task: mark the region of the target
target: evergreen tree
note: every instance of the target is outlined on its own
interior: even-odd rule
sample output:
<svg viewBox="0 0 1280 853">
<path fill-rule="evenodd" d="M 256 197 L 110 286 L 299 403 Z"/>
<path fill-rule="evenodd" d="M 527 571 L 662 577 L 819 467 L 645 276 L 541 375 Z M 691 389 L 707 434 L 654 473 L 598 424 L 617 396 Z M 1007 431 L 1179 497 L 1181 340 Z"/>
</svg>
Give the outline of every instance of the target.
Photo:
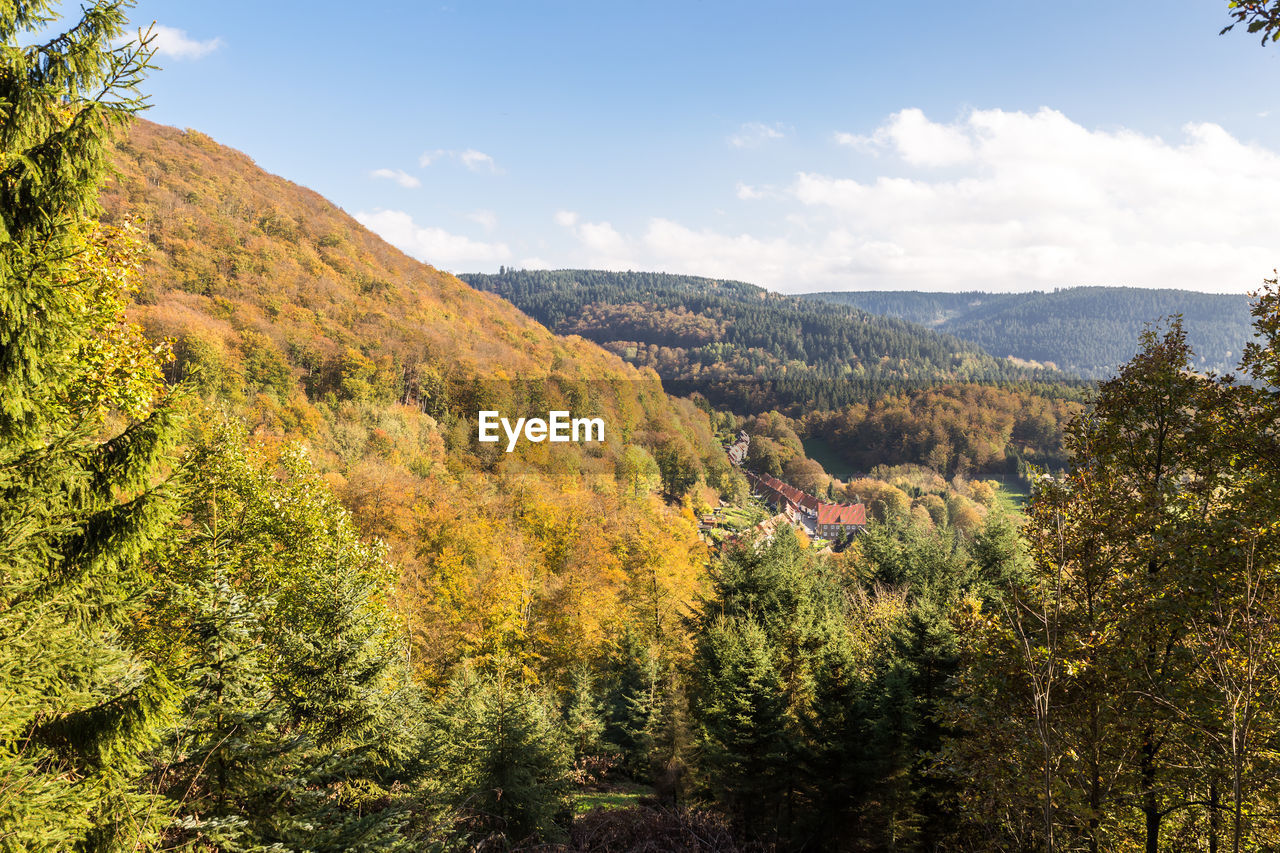
<svg viewBox="0 0 1280 853">
<path fill-rule="evenodd" d="M 278 799 L 287 795 L 286 782 L 289 762 L 303 746 L 302 738 L 290 734 L 282 705 L 274 701 L 262 653 L 260 616 L 254 602 L 233 587 L 225 571 L 216 570 L 207 577 L 193 582 L 183 590 L 189 624 L 188 647 L 193 661 L 183 722 L 167 751 L 173 758 L 157 776 L 162 789 L 171 796 L 181 817 L 169 834 L 176 841 L 222 851 L 240 851 L 260 847 L 279 808 Z"/>
<path fill-rule="evenodd" d="M 573 750 L 575 760 L 598 756 L 604 749 L 604 735 L 605 727 L 603 703 L 596 694 L 594 678 L 589 667 L 580 664 L 572 673 L 570 691 L 565 704 L 564 717 L 564 726 Z"/>
<path fill-rule="evenodd" d="M 856 831 L 866 831 L 857 825 L 875 775 L 868 765 L 868 691 L 859 648 L 841 623 L 833 620 L 826 638 L 817 654 L 813 669 L 812 697 L 803 717 L 805 741 L 801 756 L 805 778 L 811 780 L 814 812 L 813 834 L 821 842 L 833 847 Z"/>
<path fill-rule="evenodd" d="M 654 706 L 649 718 L 648 737 L 650 744 L 650 777 L 658 798 L 667 804 L 678 805 L 685 801 L 687 789 L 686 778 L 688 771 L 687 763 L 692 742 L 690 727 L 688 701 L 683 674 L 675 664 L 668 662 L 660 674 L 656 687 Z"/>
<path fill-rule="evenodd" d="M 525 685 L 514 684 L 503 674 L 482 680 L 468 672 L 454 682 L 434 709 L 427 758 L 441 785 L 446 802 L 460 815 L 466 836 L 486 849 L 500 849 L 562 839 L 572 816 L 569 782 L 572 749 L 565 739 L 559 717 L 544 699 Z"/>
<path fill-rule="evenodd" d="M 695 712 L 698 759 L 709 792 L 750 836 L 774 836 L 781 827 L 788 767 L 795 755 L 786 719 L 788 699 L 784 680 L 775 662 L 775 652 L 765 631 L 752 619 L 720 617 L 701 632 L 695 664 Z"/>
<path fill-rule="evenodd" d="M 193 487 L 186 506 L 192 524 L 172 545 L 164 573 L 170 593 L 154 601 L 154 640 L 178 644 L 191 667 L 184 719 L 156 758 L 155 781 L 183 816 L 175 837 L 219 850 L 257 849 L 274 844 L 316 851 L 412 849 L 401 829 L 406 810 L 388 790 L 395 781 L 415 782 L 403 769 L 416 747 L 415 716 L 420 710 L 402 667 L 402 644 L 384 600 L 390 577 L 380 549 L 358 542 L 347 516 L 323 487 L 298 448 L 285 448 L 274 462 L 250 445 L 242 424 L 210 417 L 208 433 L 196 437 L 186 464 Z"/>
<path fill-rule="evenodd" d="M 619 752 L 623 769 L 634 778 L 648 778 L 651 766 L 652 726 L 658 699 L 658 665 L 649 646 L 638 632 L 627 626 L 607 657 L 604 705 L 605 724 L 604 740 Z"/>
<path fill-rule="evenodd" d="M 814 819 L 810 811 L 819 782 L 804 775 L 804 759 L 816 749 L 804 736 L 814 731 L 811 707 L 814 675 L 840 612 L 831 578 L 793 536 L 778 535 L 773 542 L 751 544 L 728 553 L 712 572 L 713 593 L 695 623 L 695 646 L 691 669 L 691 713 L 696 761 L 704 790 L 724 807 L 747 834 L 764 839 L 797 838 Z"/>
<path fill-rule="evenodd" d="M 126 230 L 97 229 L 92 219 L 112 136 L 142 104 L 135 91 L 150 58 L 146 45 L 112 47 L 124 31 L 127 2 L 92 2 L 66 33 L 21 45 L 56 21 L 52 2 L 33 0 L 0 7 L 0 310 L 0 658 L 0 848 L 14 850 L 131 850 L 152 840 L 166 813 L 135 783 L 143 768 L 141 757 L 173 715 L 180 694 L 162 666 L 134 638 L 139 592 L 149 583 L 140 561 L 167 529 L 173 514 L 165 489 L 154 487 L 166 449 L 174 437 L 171 410 L 156 403 L 160 373 L 155 354 L 123 317 L 123 304 L 137 251 Z"/>
<path fill-rule="evenodd" d="M 874 686 L 869 708 L 871 764 L 876 780 L 876 796 L 880 800 L 879 827 L 882 844 L 888 849 L 910 848 L 935 849 L 951 830 L 946 785 L 930 771 L 941 748 L 945 731 L 938 721 L 939 707 L 950 695 L 950 683 L 958 663 L 956 639 L 945 610 L 936 602 L 926 599 L 913 604 L 895 630 L 891 652 Z"/>
</svg>

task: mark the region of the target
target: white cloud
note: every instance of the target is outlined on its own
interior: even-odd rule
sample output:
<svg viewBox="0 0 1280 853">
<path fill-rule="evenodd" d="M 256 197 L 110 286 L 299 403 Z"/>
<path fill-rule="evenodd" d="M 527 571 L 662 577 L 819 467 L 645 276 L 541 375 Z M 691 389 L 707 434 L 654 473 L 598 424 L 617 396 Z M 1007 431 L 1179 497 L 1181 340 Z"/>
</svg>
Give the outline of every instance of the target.
<svg viewBox="0 0 1280 853">
<path fill-rule="evenodd" d="M 636 269 L 642 267 L 638 262 L 639 255 L 636 250 L 635 241 L 625 237 L 608 222 L 582 222 L 576 212 L 560 211 L 555 214 L 556 223 L 570 232 L 577 239 L 578 247 L 575 254 L 582 266 L 606 269 Z"/>
<path fill-rule="evenodd" d="M 832 135 L 835 142 L 840 145 L 853 148 L 862 153 L 878 156 L 880 152 L 880 144 L 874 136 L 858 135 L 845 132 L 838 132 Z"/>
<path fill-rule="evenodd" d="M 787 134 L 786 128 L 780 124 L 769 125 L 757 122 L 750 122 L 742 125 L 737 132 L 731 135 L 728 140 L 731 145 L 739 148 L 756 147 L 772 140 L 784 138 Z"/>
<path fill-rule="evenodd" d="M 151 29 L 154 39 L 151 44 L 159 55 L 176 59 L 200 59 L 224 45 L 222 39 L 217 37 L 202 41 L 190 38 L 184 30 L 158 24 L 154 24 Z"/>
<path fill-rule="evenodd" d="M 770 232 L 726 233 L 654 218 L 636 235 L 621 233 L 605 222 L 589 228 L 566 220 L 577 240 L 573 264 L 612 256 L 620 267 L 660 269 L 744 280 L 788 291 L 862 288 L 1019 290 L 1077 285 L 1125 285 L 1239 292 L 1257 287 L 1279 262 L 1280 207 L 1269 202 L 1280 195 L 1280 153 L 1240 141 L 1216 124 L 1188 124 L 1177 139 L 1168 140 L 1123 129 L 1091 130 L 1050 109 L 1026 113 L 997 110 L 974 111 L 951 123 L 932 122 L 915 109 L 896 113 L 860 143 L 882 155 L 874 163 L 879 176 L 860 178 L 805 170 L 769 193 L 778 218 Z M 762 189 L 739 186 L 738 198 L 749 199 Z"/>
<path fill-rule="evenodd" d="M 910 108 L 894 114 L 887 123 L 870 136 L 862 136 L 846 133 L 836 133 L 835 138 L 837 143 L 865 152 L 874 153 L 883 148 L 892 147 L 908 164 L 922 166 L 948 166 L 968 162 L 974 155 L 972 141 L 964 129 L 953 125 L 944 125 L 930 122 L 920 109 Z"/>
<path fill-rule="evenodd" d="M 490 210 L 485 210 L 481 209 L 467 214 L 468 219 L 480 225 L 487 231 L 492 231 L 497 225 L 498 219 L 496 213 Z"/>
<path fill-rule="evenodd" d="M 534 257 L 525 258 L 519 261 L 518 265 L 520 269 L 532 270 L 537 269 L 552 269 L 551 263 L 543 258 L 534 256 Z"/>
<path fill-rule="evenodd" d="M 419 179 L 401 170 L 396 170 L 384 168 L 380 168 L 372 171 L 371 176 L 375 178 L 393 180 L 401 186 L 412 189 L 421 187 L 421 183 Z"/>
<path fill-rule="evenodd" d="M 499 174 L 503 171 L 498 167 L 493 157 L 483 152 L 474 149 L 454 150 L 435 149 L 421 153 L 418 163 L 423 167 L 427 167 L 443 159 L 451 159 L 461 164 L 469 170 L 477 172 L 488 172 L 492 174 Z"/>
<path fill-rule="evenodd" d="M 506 243 L 491 243 L 473 240 L 467 237 L 450 233 L 438 227 L 418 225 L 408 213 L 396 210 L 380 210 L 372 213 L 360 212 L 355 214 L 356 220 L 398 248 L 412 256 L 442 269 L 453 271 L 471 271 L 480 268 L 492 268 L 510 258 L 511 252 Z"/>
<path fill-rule="evenodd" d="M 649 223 L 642 240 L 649 255 L 660 260 L 661 267 L 668 271 L 685 271 L 741 280 L 753 283 L 775 283 L 788 280 L 809 271 L 809 265 L 795 253 L 795 247 L 782 238 L 764 239 L 745 234 L 728 235 L 706 230 L 694 230 L 665 219 L 654 219 Z"/>
<path fill-rule="evenodd" d="M 473 171 L 487 171 L 495 174 L 498 170 L 494 159 L 489 155 L 473 149 L 467 149 L 457 154 L 459 160 L 469 169 Z"/>
<path fill-rule="evenodd" d="M 1090 130 L 1047 108 L 1033 114 L 996 110 L 974 111 L 952 124 L 935 124 L 913 109 L 898 113 L 874 134 L 879 144 L 911 166 L 960 166 L 959 174 L 941 180 L 884 176 L 868 182 L 802 172 L 790 188 L 795 199 L 815 213 L 825 213 L 856 240 L 899 247 L 902 255 L 872 263 L 867 271 L 905 286 L 975 286 L 1004 288 L 1077 284 L 1127 284 L 1241 291 L 1251 286 L 1275 264 L 1274 235 L 1280 228 L 1280 210 L 1258 202 L 1280 193 L 1280 155 L 1239 141 L 1215 124 L 1189 124 L 1176 144 L 1127 130 Z M 868 258 L 861 254 L 850 272 L 863 272 Z"/>
<path fill-rule="evenodd" d="M 577 229 L 577 236 L 585 247 L 597 253 L 608 253 L 619 254 L 627 251 L 627 241 L 610 223 L 606 222 L 598 223 L 583 223 Z"/>
<path fill-rule="evenodd" d="M 740 182 L 737 184 L 736 195 L 741 200 L 758 200 L 766 197 L 766 193 L 758 188 Z"/>
</svg>

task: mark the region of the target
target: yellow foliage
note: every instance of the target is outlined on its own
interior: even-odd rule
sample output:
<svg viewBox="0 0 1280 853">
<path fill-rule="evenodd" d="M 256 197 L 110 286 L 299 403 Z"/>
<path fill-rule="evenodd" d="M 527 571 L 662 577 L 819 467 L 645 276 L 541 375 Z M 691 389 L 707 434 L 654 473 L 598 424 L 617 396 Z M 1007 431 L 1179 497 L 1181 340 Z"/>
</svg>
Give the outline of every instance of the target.
<svg viewBox="0 0 1280 853">
<path fill-rule="evenodd" d="M 651 453 L 665 441 L 676 440 L 700 461 L 723 456 L 704 412 L 663 392 L 659 381 L 588 341 L 556 337 L 509 304 L 396 251 L 323 198 L 260 170 L 248 158 L 198 134 L 137 121 L 116 154 L 119 175 L 102 196 L 108 217 L 119 223 L 127 213 L 144 217 L 152 244 L 134 316 L 152 338 L 172 337 L 178 354 L 170 379 L 195 376 L 201 390 L 246 420 L 261 440 L 306 437 L 317 465 L 364 535 L 384 539 L 401 574 L 396 599 L 413 639 L 415 666 L 429 683 L 442 684 L 461 661 L 515 664 L 528 680 L 546 679 L 598 654 L 611 636 L 629 624 L 657 641 L 678 634 L 678 616 L 698 595 L 708 560 L 690 506 L 669 507 L 650 493 L 658 478 Z M 606 441 L 596 446 L 524 444 L 512 453 L 476 441 L 475 412 L 484 407 L 531 417 L 515 407 L 533 404 L 606 418 Z"/>
</svg>

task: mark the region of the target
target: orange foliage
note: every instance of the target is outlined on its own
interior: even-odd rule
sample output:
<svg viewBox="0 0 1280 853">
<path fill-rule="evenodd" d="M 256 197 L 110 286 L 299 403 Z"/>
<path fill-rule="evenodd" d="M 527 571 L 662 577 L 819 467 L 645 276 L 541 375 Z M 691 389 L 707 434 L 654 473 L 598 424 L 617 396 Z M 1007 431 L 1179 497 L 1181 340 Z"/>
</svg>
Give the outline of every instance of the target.
<svg viewBox="0 0 1280 853">
<path fill-rule="evenodd" d="M 674 441 L 701 464 L 723 457 L 704 411 L 664 393 L 655 378 L 581 338 L 558 338 L 507 303 L 395 250 L 317 194 L 261 171 L 244 155 L 218 145 L 204 135 L 139 121 L 117 149 L 119 175 L 102 196 L 108 217 L 138 216 L 152 246 L 132 315 L 151 336 L 175 341 L 169 381 L 186 379 L 246 420 L 260 439 L 306 438 L 315 461 L 364 534 L 384 539 L 401 571 L 398 604 L 413 638 L 414 662 L 425 679 L 439 685 L 461 660 L 518 662 L 529 680 L 545 680 L 598 653 L 625 623 L 664 640 L 699 592 L 708 555 L 690 518 L 651 494 L 657 481 L 639 464 L 657 448 Z M 606 441 L 599 445 L 525 444 L 512 454 L 476 440 L 475 412 L 490 407 L 517 416 L 561 408 L 607 420 Z"/>
</svg>

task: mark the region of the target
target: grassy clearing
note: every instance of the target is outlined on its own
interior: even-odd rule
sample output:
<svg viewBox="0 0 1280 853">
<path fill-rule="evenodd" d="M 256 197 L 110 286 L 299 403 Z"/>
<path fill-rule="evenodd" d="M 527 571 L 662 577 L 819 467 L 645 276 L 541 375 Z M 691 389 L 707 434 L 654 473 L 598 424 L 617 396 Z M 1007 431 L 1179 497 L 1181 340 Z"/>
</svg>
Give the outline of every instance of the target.
<svg viewBox="0 0 1280 853">
<path fill-rule="evenodd" d="M 820 464 L 827 473 L 842 480 L 852 479 L 857 473 L 843 458 L 826 439 L 811 437 L 801 440 L 807 456 Z"/>
<path fill-rule="evenodd" d="M 600 789 L 579 792 L 575 798 L 575 813 L 584 814 L 595 809 L 602 809 L 606 810 L 628 808 L 637 806 L 642 798 L 653 796 L 654 791 L 652 787 L 634 783 L 621 783 Z"/>
<path fill-rule="evenodd" d="M 1016 480 L 1010 480 L 999 484 L 997 490 L 997 498 L 1012 508 L 1020 511 L 1024 510 L 1026 505 L 1030 498 L 1028 486 L 1020 481 Z"/>
</svg>

